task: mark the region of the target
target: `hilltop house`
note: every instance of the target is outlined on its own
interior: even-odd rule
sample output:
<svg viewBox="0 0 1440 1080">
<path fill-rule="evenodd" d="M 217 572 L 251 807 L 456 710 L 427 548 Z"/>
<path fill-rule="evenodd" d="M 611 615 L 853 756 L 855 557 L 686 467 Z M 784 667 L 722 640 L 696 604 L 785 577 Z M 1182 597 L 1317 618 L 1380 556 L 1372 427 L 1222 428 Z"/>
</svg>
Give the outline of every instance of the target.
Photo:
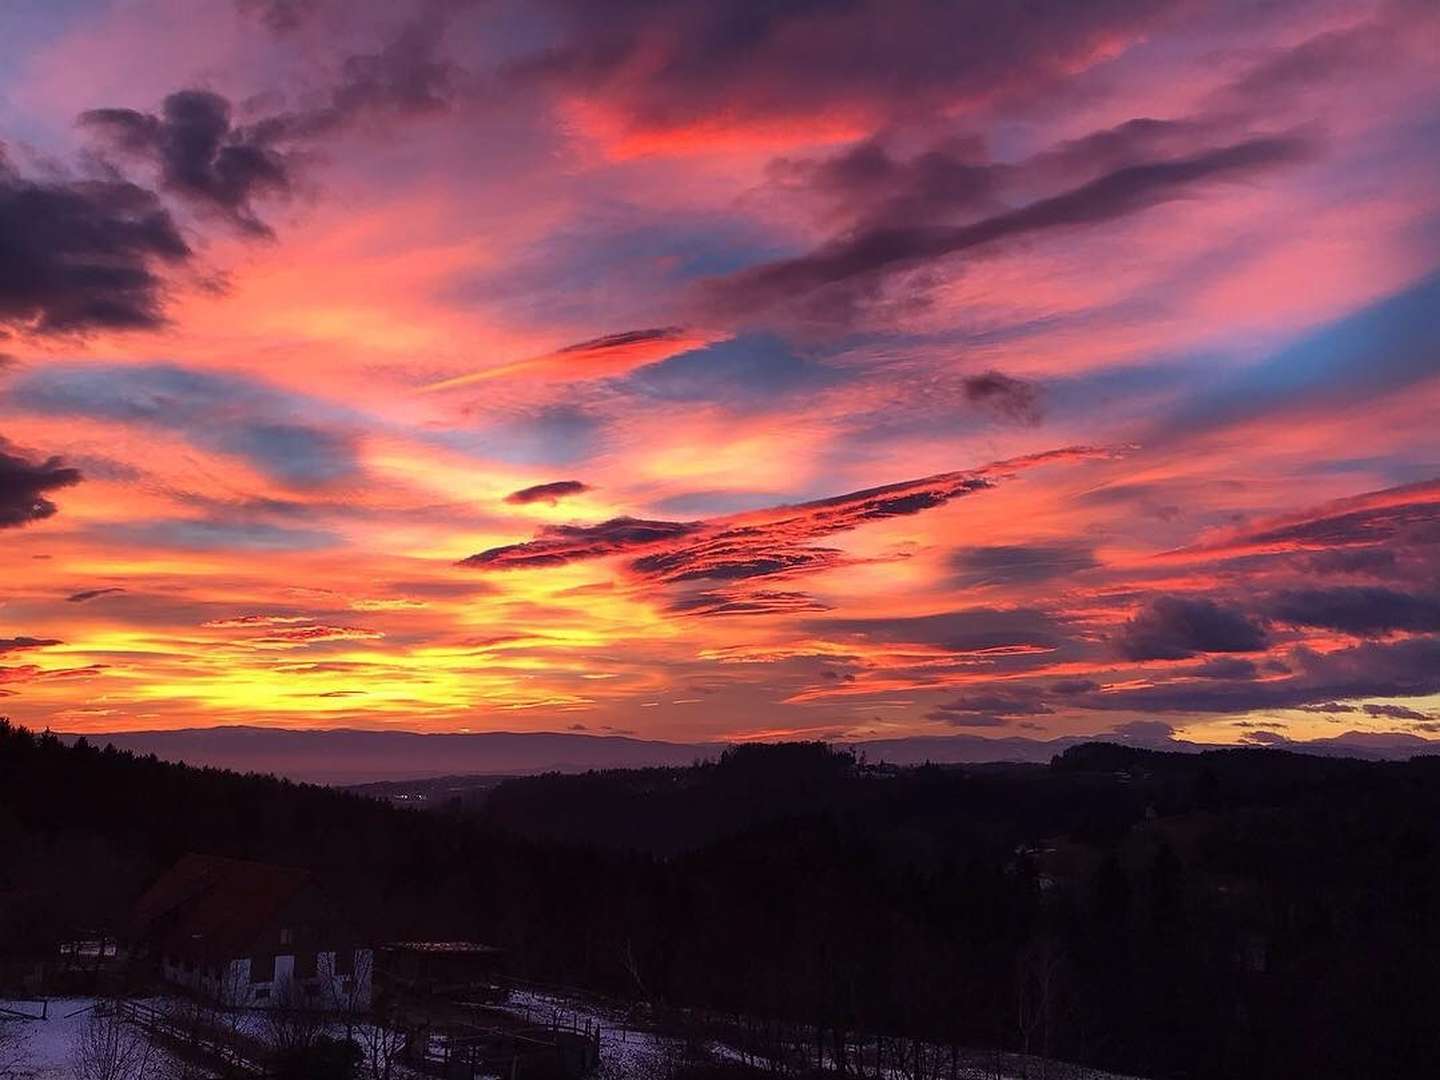
<svg viewBox="0 0 1440 1080">
<path fill-rule="evenodd" d="M 344 924 L 312 875 L 305 870 L 226 858 L 189 854 L 150 887 L 137 904 L 134 921 L 137 947 L 146 952 L 164 980 L 226 1006 L 263 1007 L 287 1006 L 351 1011 L 368 1008 L 371 990 L 371 950 L 360 945 L 352 930 Z"/>
</svg>

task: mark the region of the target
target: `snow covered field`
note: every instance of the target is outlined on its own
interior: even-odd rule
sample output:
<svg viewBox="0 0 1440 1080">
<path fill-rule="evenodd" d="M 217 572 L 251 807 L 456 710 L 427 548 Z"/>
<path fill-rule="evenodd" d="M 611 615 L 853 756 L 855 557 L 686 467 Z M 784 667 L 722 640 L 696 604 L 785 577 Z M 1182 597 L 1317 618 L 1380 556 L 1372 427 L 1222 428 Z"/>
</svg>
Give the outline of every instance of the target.
<svg viewBox="0 0 1440 1080">
<path fill-rule="evenodd" d="M 683 1041 L 641 1028 L 622 1008 L 574 995 L 515 989 L 501 1008 L 542 1024 L 556 1017 L 600 1024 L 600 1067 L 598 1075 L 602 1080 L 647 1080 L 664 1077 L 685 1057 Z M 1016 1054 L 1004 1054 L 997 1060 L 988 1055 L 972 1055 L 954 1071 L 955 1080 L 1034 1080 L 1043 1076 L 1051 1080 L 1140 1080 L 1088 1068 Z M 766 1063 L 723 1041 L 711 1040 L 704 1044 L 704 1055 L 712 1061 L 734 1063 L 763 1069 Z M 922 1070 L 923 1075 L 950 1079 L 948 1049 L 929 1047 L 930 1068 Z M 884 1075 L 890 1080 L 913 1080 L 912 1071 L 886 1068 Z M 866 1076 L 875 1075 L 867 1068 Z"/>
<path fill-rule="evenodd" d="M 20 1020 L 13 1017 L 12 1012 L 40 1017 L 43 1005 L 36 1001 L 0 1001 L 0 1027 L 0 1078 L 6 1080 L 69 1080 L 74 1075 L 72 1065 L 74 1047 L 90 1017 L 95 1001 L 88 998 L 52 999 L 44 1005 L 45 1019 Z"/>
</svg>

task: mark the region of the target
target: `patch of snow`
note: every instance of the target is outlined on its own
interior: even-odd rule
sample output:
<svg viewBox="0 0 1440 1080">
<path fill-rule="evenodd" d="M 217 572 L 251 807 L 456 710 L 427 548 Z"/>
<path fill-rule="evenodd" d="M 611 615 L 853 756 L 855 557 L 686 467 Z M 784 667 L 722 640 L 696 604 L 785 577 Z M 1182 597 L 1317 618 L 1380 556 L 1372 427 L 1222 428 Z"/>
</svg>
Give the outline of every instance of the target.
<svg viewBox="0 0 1440 1080">
<path fill-rule="evenodd" d="M 74 1049 L 95 1005 L 94 998 L 49 999 L 43 1006 L 45 1018 L 40 1018 L 42 1002 L 0 1000 L 0 1009 L 7 1010 L 1 1023 L 8 1037 L 0 1045 L 0 1076 L 6 1076 L 5 1067 L 10 1067 L 9 1075 L 21 1080 L 72 1080 Z M 29 1020 L 9 1019 L 13 1011 L 36 1017 Z"/>
<path fill-rule="evenodd" d="M 535 990 L 513 989 L 499 1008 L 514 1015 L 538 1023 L 549 1023 L 557 1018 L 565 1026 L 573 1019 L 582 1028 L 587 1023 L 598 1026 L 600 1066 L 597 1075 L 603 1080 L 666 1075 L 667 1067 L 683 1049 L 681 1041 L 629 1026 L 622 1010 L 579 998 Z"/>
</svg>

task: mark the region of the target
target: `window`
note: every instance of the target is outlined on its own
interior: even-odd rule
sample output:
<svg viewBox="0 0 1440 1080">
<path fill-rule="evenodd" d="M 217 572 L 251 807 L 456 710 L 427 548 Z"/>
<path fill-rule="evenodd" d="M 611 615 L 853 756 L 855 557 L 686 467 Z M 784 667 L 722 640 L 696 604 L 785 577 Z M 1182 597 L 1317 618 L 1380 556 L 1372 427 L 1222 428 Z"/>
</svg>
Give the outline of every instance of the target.
<svg viewBox="0 0 1440 1080">
<path fill-rule="evenodd" d="M 335 953 L 334 966 L 334 974 L 342 976 L 351 975 L 354 971 L 355 956 L 353 948 L 350 949 L 337 949 Z"/>
<path fill-rule="evenodd" d="M 256 989 L 255 990 L 253 996 L 255 1000 L 264 1000 L 269 998 L 270 994 L 270 989 L 267 987 L 261 987 Z"/>
<path fill-rule="evenodd" d="M 251 973 L 250 977 L 252 983 L 261 983 L 273 981 L 275 976 L 275 957 L 273 953 L 262 956 L 251 958 Z"/>
<path fill-rule="evenodd" d="M 292 928 L 286 927 L 282 927 L 279 931 L 279 943 L 282 945 L 292 945 L 294 942 L 294 932 Z"/>
<path fill-rule="evenodd" d="M 295 974 L 297 978 L 306 979 L 315 977 L 317 970 L 317 954 L 313 952 L 303 952 L 296 955 L 295 966 Z"/>
</svg>

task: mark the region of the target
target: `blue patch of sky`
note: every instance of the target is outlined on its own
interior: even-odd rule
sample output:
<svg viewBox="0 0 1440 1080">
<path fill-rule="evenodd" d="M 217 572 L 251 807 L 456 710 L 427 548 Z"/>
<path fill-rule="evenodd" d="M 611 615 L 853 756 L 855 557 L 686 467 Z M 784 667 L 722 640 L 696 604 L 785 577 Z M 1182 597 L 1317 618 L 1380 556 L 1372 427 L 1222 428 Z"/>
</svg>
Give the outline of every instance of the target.
<svg viewBox="0 0 1440 1080">
<path fill-rule="evenodd" d="M 1342 402 L 1359 404 L 1440 374 L 1435 342 L 1440 339 L 1440 273 L 1436 274 L 1363 310 L 1305 335 L 1259 362 L 1228 374 L 1208 393 L 1191 397 L 1160 424 L 1162 432 L 1173 434 L 1209 429 L 1277 413 Z"/>
<path fill-rule="evenodd" d="M 520 254 L 500 272 L 462 278 L 447 288 L 444 299 L 463 304 L 504 302 L 506 315 L 547 327 L 564 324 L 586 327 L 581 336 L 591 336 L 670 321 L 655 309 L 654 289 L 730 273 L 784 253 L 752 225 L 730 218 L 653 220 L 653 208 L 620 206 L 589 213 L 579 223 L 557 231 Z"/>
<path fill-rule="evenodd" d="M 11 383 L 5 401 L 5 411 L 84 417 L 148 427 L 180 434 L 196 446 L 243 459 L 273 479 L 293 486 L 310 486 L 359 476 L 360 465 L 350 438 L 336 429 L 311 422 L 318 419 L 333 424 L 355 422 L 357 418 L 346 410 L 239 375 L 190 369 L 172 364 L 61 364 L 29 370 Z"/>
<path fill-rule="evenodd" d="M 8 141 L 33 145 L 53 153 L 70 145 L 70 130 L 58 130 L 47 118 L 37 118 L 31 110 L 21 108 L 12 98 L 8 84 L 24 72 L 30 59 L 58 39 L 82 17 L 96 15 L 109 6 L 108 0 L 3 0 L 0 4 L 0 129 Z"/>
<path fill-rule="evenodd" d="M 560 466 L 573 464 L 591 458 L 601 449 L 605 424 L 601 418 L 588 410 L 569 405 L 555 405 L 487 424 L 476 430 L 442 432 L 427 436 L 430 440 L 458 452 L 524 466 Z"/>
<path fill-rule="evenodd" d="M 125 523 L 106 526 L 106 536 L 116 541 L 166 549 L 184 549 L 200 551 L 229 551 L 284 552 L 321 550 L 341 546 L 345 541 L 337 534 L 326 530 L 283 527 L 259 522 L 229 522 L 199 519 L 170 519 L 141 524 Z"/>
<path fill-rule="evenodd" d="M 848 377 L 844 371 L 793 349 L 777 336 L 760 333 L 749 333 L 645 367 L 613 381 L 612 385 L 621 392 L 653 400 L 675 402 L 701 402 L 764 409 L 769 403 L 778 407 L 798 395 L 813 394 L 845 382 Z"/>
</svg>

